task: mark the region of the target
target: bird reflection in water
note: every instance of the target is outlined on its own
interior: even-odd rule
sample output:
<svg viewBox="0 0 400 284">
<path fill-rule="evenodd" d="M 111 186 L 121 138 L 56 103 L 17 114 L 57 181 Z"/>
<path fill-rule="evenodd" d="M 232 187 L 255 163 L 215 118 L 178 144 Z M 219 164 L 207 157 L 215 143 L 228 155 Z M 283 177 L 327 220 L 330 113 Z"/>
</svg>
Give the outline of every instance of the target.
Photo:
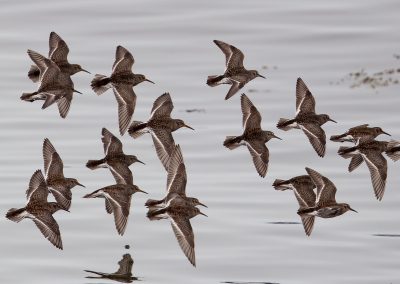
<svg viewBox="0 0 400 284">
<path fill-rule="evenodd" d="M 133 264 L 134 262 L 130 254 L 125 254 L 121 257 L 123 258 L 118 262 L 119 268 L 116 272 L 112 273 L 108 273 L 98 272 L 90 270 L 83 270 L 86 272 L 96 274 L 96 276 L 86 276 L 86 278 L 91 279 L 108 279 L 116 281 L 122 283 L 131 283 L 135 280 L 138 280 L 138 278 L 133 276 L 132 271 Z"/>
</svg>

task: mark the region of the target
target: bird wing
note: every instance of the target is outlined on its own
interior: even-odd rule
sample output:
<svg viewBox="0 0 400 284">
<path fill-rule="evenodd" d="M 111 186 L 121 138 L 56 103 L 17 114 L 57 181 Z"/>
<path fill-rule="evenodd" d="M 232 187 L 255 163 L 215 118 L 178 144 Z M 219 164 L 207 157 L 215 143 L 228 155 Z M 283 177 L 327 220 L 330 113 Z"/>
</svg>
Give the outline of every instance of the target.
<svg viewBox="0 0 400 284">
<path fill-rule="evenodd" d="M 130 254 L 124 254 L 121 260 L 118 262 L 119 268 L 115 274 L 125 275 L 128 274 L 132 273 L 132 269 L 134 261 L 133 260 Z"/>
<path fill-rule="evenodd" d="M 253 160 L 254 165 L 258 173 L 261 177 L 265 177 L 266 174 L 268 169 L 269 157 L 269 151 L 265 144 L 260 141 L 254 140 L 252 141 L 246 141 L 246 144 L 251 155 Z"/>
<path fill-rule="evenodd" d="M 293 184 L 295 196 L 298 201 L 301 210 L 302 209 L 303 209 L 315 206 L 316 196 L 313 187 L 308 186 L 305 184 L 300 184 L 294 183 L 296 184 Z"/>
<path fill-rule="evenodd" d="M 67 210 L 69 209 L 71 205 L 72 195 L 71 191 L 69 188 L 62 186 L 52 186 L 50 189 L 50 191 L 53 195 L 57 203 Z"/>
<path fill-rule="evenodd" d="M 132 55 L 128 50 L 121 46 L 118 46 L 116 50 L 116 58 L 114 64 L 113 63 L 112 73 L 126 72 L 130 72 L 132 71 L 132 67 L 134 63 L 134 59 Z"/>
<path fill-rule="evenodd" d="M 193 230 L 189 218 L 182 214 L 169 214 L 171 221 L 172 228 L 178 242 L 183 252 L 190 262 L 191 264 L 195 266 L 195 252 L 194 247 L 195 247 Z"/>
<path fill-rule="evenodd" d="M 187 180 L 186 170 L 181 150 L 179 145 L 175 145 L 173 149 L 170 156 L 168 164 L 167 187 L 168 193 L 176 193 L 182 196 L 186 196 L 185 191 Z"/>
<path fill-rule="evenodd" d="M 298 78 L 296 84 L 296 108 L 297 112 L 299 111 L 299 107 L 307 92 L 309 92 L 309 90 L 305 83 L 304 82 L 301 78 Z"/>
<path fill-rule="evenodd" d="M 169 93 L 164 93 L 164 94 L 160 96 L 154 101 L 153 106 L 151 112 L 151 118 L 162 117 L 170 117 L 172 111 L 174 107 L 171 97 Z"/>
<path fill-rule="evenodd" d="M 173 148 L 175 144 L 171 131 L 167 129 L 163 129 L 159 128 L 157 129 L 153 129 L 151 130 L 151 134 L 156 150 L 157 155 L 159 158 L 165 169 L 168 171 L 168 161 Z"/>
<path fill-rule="evenodd" d="M 52 144 L 48 138 L 45 138 L 43 144 L 42 151 L 44 163 L 44 167 L 45 175 L 48 175 L 49 169 L 51 165 L 53 152 L 54 153 L 56 153 L 56 149 L 55 148 Z"/>
<path fill-rule="evenodd" d="M 317 188 L 317 194 L 316 205 L 320 207 L 322 207 L 331 204 L 336 204 L 335 196 L 337 190 L 334 184 L 327 178 L 321 175 L 321 174 L 314 170 L 306 167 L 306 170 L 308 174 L 311 178 Z"/>
<path fill-rule="evenodd" d="M 41 87 L 45 86 L 48 84 L 53 84 L 54 79 L 59 75 L 60 71 L 59 67 L 51 60 L 34 51 L 30 50 L 28 50 L 28 54 L 33 62 L 36 64 L 40 71 L 40 75 L 39 79 Z"/>
<path fill-rule="evenodd" d="M 57 100 L 57 104 L 60 116 L 65 119 L 70 109 L 71 103 L 72 102 L 73 94 L 72 90 L 71 90 L 64 96 Z"/>
<path fill-rule="evenodd" d="M 363 161 L 363 158 L 361 154 L 357 154 L 352 157 L 348 168 L 349 172 L 351 172 L 357 168 Z"/>
<path fill-rule="evenodd" d="M 131 171 L 128 166 L 122 163 L 118 162 L 109 162 L 108 164 L 111 172 L 114 177 L 117 184 L 128 184 L 132 185 L 133 183 L 133 176 Z"/>
<path fill-rule="evenodd" d="M 325 155 L 326 143 L 326 136 L 324 131 L 319 125 L 312 123 L 301 123 L 299 125 L 309 140 L 309 141 L 319 156 L 322 157 Z"/>
<path fill-rule="evenodd" d="M 108 130 L 106 128 L 102 128 L 102 141 L 105 155 L 110 154 L 112 155 L 117 154 L 123 154 L 123 146 L 121 141 L 116 137 Z"/>
<path fill-rule="evenodd" d="M 32 219 L 41 232 L 45 238 L 49 240 L 54 246 L 60 249 L 64 249 L 63 248 L 59 227 L 56 221 L 53 217 L 51 213 L 47 211 L 36 214 L 35 214 L 33 219 Z"/>
<path fill-rule="evenodd" d="M 63 169 L 63 163 L 61 158 L 57 152 L 54 152 L 52 155 L 51 161 L 49 167 L 48 173 L 47 174 L 47 178 L 51 177 L 52 178 L 64 178 Z"/>
<path fill-rule="evenodd" d="M 262 119 L 260 113 L 250 100 L 244 93 L 241 97 L 241 107 L 243 116 L 242 121 L 243 119 L 243 126 L 245 130 L 245 132 L 250 132 L 256 130 L 261 130 L 261 121 Z"/>
<path fill-rule="evenodd" d="M 370 124 L 363 124 L 361 125 L 360 125 L 353 127 L 348 130 L 348 132 L 351 132 L 356 130 L 363 129 L 367 128 L 369 125 Z"/>
<path fill-rule="evenodd" d="M 307 236 L 310 236 L 312 232 L 314 224 L 315 218 L 315 216 L 303 215 L 302 214 L 301 218 L 304 230 Z"/>
<path fill-rule="evenodd" d="M 300 103 L 296 111 L 296 114 L 303 113 L 315 113 L 315 104 L 316 106 L 315 100 L 311 92 L 309 91 L 307 91 Z"/>
<path fill-rule="evenodd" d="M 239 49 L 234 46 L 218 40 L 214 40 L 214 42 L 222 51 L 225 55 L 226 59 L 226 65 L 227 69 L 235 68 L 239 68 L 243 67 L 244 55 Z"/>
<path fill-rule="evenodd" d="M 237 92 L 246 84 L 239 81 L 232 79 L 230 79 L 230 81 L 232 84 L 232 85 L 227 94 L 225 98 L 225 100 L 229 99 L 231 97 L 237 93 Z"/>
<path fill-rule="evenodd" d="M 41 171 L 42 170 L 36 170 L 33 175 L 32 175 L 30 180 L 28 189 L 26 190 L 26 194 L 28 202 L 38 202 L 43 203 L 47 202 L 48 193 L 48 189 L 43 175 Z"/>
<path fill-rule="evenodd" d="M 113 85 L 113 91 L 115 96 L 118 104 L 119 127 L 121 135 L 125 133 L 129 125 L 135 109 L 137 95 L 134 92 L 132 87 L 128 85 L 124 84 L 117 85 Z"/>
<path fill-rule="evenodd" d="M 129 214 L 129 210 L 131 201 L 131 194 L 127 199 L 125 195 L 123 196 L 117 193 L 111 194 L 113 193 L 107 193 L 103 195 L 107 198 L 110 203 L 114 217 L 115 224 L 117 231 L 120 235 L 123 235 L 125 231 Z"/>
<path fill-rule="evenodd" d="M 387 161 L 381 153 L 374 151 L 370 151 L 365 154 L 362 154 L 365 161 L 369 169 L 372 183 L 374 190 L 375 195 L 378 200 L 382 199 L 384 194 L 387 176 Z"/>
<path fill-rule="evenodd" d="M 53 61 L 58 64 L 66 62 L 68 62 L 67 58 L 69 51 L 69 49 L 66 43 L 59 35 L 54 32 L 50 32 L 49 43 L 49 58 Z"/>
</svg>

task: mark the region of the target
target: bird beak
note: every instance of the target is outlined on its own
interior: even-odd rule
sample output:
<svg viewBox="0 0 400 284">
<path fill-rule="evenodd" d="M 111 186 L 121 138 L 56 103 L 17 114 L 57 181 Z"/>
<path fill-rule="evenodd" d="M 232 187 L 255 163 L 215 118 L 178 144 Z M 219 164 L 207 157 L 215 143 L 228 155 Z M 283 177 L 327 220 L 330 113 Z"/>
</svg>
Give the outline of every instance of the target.
<svg viewBox="0 0 400 284">
<path fill-rule="evenodd" d="M 148 79 L 146 79 L 144 80 L 153 84 L 156 84 L 154 82 Z"/>
<path fill-rule="evenodd" d="M 329 118 L 329 121 L 331 121 L 335 123 L 336 123 L 338 122 L 334 120 Z"/>
<path fill-rule="evenodd" d="M 209 217 L 207 215 L 201 212 L 198 213 L 202 215 L 204 215 L 202 216 Z"/>
<path fill-rule="evenodd" d="M 77 183 L 77 185 L 82 187 L 87 188 L 85 186 L 79 183 Z"/>
<path fill-rule="evenodd" d="M 193 128 L 185 124 L 184 123 L 184 127 L 188 128 L 192 130 L 195 130 Z"/>
<path fill-rule="evenodd" d="M 281 138 L 275 135 L 273 135 L 273 137 L 278 139 L 281 140 L 283 140 Z"/>
<path fill-rule="evenodd" d="M 358 213 L 359 212 L 351 208 L 348 209 L 354 212 Z"/>
<path fill-rule="evenodd" d="M 200 202 L 199 201 L 198 205 L 208 208 L 209 207 L 204 204 Z"/>
<path fill-rule="evenodd" d="M 138 189 L 138 191 L 143 193 L 148 194 L 148 193 L 140 189 Z"/>
<path fill-rule="evenodd" d="M 267 78 L 261 75 L 259 73 L 258 76 L 259 77 L 266 79 Z"/>
<path fill-rule="evenodd" d="M 74 89 L 73 91 L 77 93 L 82 94 L 82 93 Z"/>
<path fill-rule="evenodd" d="M 84 69 L 82 69 L 80 70 L 89 74 L 92 74 L 90 72 Z"/>
<path fill-rule="evenodd" d="M 390 136 L 392 135 L 384 131 L 382 131 L 382 133 L 387 135 Z"/>
<path fill-rule="evenodd" d="M 145 165 L 145 163 L 137 159 L 137 162 L 141 163 Z"/>
</svg>

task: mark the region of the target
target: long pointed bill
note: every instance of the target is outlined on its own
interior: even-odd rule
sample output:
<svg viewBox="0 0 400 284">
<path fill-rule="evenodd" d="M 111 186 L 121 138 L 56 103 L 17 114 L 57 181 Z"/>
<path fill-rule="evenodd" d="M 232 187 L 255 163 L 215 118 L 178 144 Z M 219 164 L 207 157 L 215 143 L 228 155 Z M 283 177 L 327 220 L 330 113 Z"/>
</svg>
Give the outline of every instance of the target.
<svg viewBox="0 0 400 284">
<path fill-rule="evenodd" d="M 85 186 L 79 183 L 77 183 L 77 185 L 82 187 L 87 188 Z"/>
<path fill-rule="evenodd" d="M 154 82 L 148 79 L 146 79 L 144 80 L 153 84 L 156 84 Z"/>
<path fill-rule="evenodd" d="M 277 139 L 282 140 L 281 138 L 275 135 L 272 136 Z"/>
<path fill-rule="evenodd" d="M 74 89 L 73 91 L 77 93 L 82 94 L 82 93 Z"/>
<path fill-rule="evenodd" d="M 359 212 L 351 208 L 348 209 L 354 212 L 358 213 Z"/>
<path fill-rule="evenodd" d="M 184 127 L 188 128 L 192 130 L 195 130 L 193 128 L 185 124 L 184 123 Z"/>
<path fill-rule="evenodd" d="M 332 119 L 329 119 L 329 121 L 331 121 L 335 123 L 336 123 L 338 122 Z"/>
<path fill-rule="evenodd" d="M 137 189 L 137 191 L 147 194 L 148 194 L 148 193 L 140 189 Z"/>
<path fill-rule="evenodd" d="M 92 73 L 84 69 L 82 69 L 80 70 L 89 74 L 90 74 Z"/>
<path fill-rule="evenodd" d="M 392 135 L 384 131 L 382 131 L 382 133 L 387 135 L 390 136 Z"/>
<path fill-rule="evenodd" d="M 204 216 L 209 217 L 207 215 L 201 212 L 198 213 Z"/>
<path fill-rule="evenodd" d="M 259 73 L 258 76 L 259 77 L 266 79 L 267 78 L 261 75 Z"/>
<path fill-rule="evenodd" d="M 208 208 L 209 207 L 204 204 L 200 202 L 199 201 L 198 205 Z"/>
<path fill-rule="evenodd" d="M 145 163 L 137 159 L 136 161 L 145 165 Z"/>
</svg>

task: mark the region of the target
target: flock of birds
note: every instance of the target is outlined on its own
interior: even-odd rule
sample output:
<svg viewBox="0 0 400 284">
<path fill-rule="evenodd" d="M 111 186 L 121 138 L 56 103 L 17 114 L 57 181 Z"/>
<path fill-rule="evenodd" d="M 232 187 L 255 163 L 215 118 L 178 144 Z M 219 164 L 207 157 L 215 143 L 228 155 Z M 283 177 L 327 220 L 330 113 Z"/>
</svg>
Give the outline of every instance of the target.
<svg viewBox="0 0 400 284">
<path fill-rule="evenodd" d="M 190 219 L 202 213 L 197 206 L 207 206 L 194 197 L 187 197 L 186 192 L 187 174 L 180 146 L 174 142 L 172 132 L 184 127 L 194 130 L 182 120 L 170 117 L 174 107 L 170 94 L 166 93 L 155 99 L 148 122 L 132 121 L 137 99 L 133 87 L 144 81 L 154 83 L 143 75 L 131 72 L 134 61 L 132 54 L 122 46 L 117 46 L 111 76 L 96 74 L 91 83 L 92 90 L 99 96 L 111 88 L 118 103 L 118 118 L 120 135 L 128 132 L 131 137 L 136 139 L 147 133 L 151 134 L 157 155 L 167 173 L 167 185 L 165 197 L 159 200 L 149 199 L 145 204 L 148 208 L 147 216 L 151 220 L 169 219 L 174 233 L 182 250 L 190 262 L 195 266 L 194 235 Z M 26 195 L 28 201 L 25 207 L 19 209 L 11 208 L 5 216 L 12 221 L 18 222 L 25 218 L 32 219 L 44 236 L 57 248 L 63 249 L 59 227 L 52 215 L 59 210 L 70 210 L 72 196 L 71 189 L 76 186 L 84 186 L 75 179 L 64 177 L 62 159 L 47 137 L 43 142 L 44 175 L 40 169 L 32 175 Z M 61 117 L 65 119 L 69 111 L 74 93 L 80 93 L 75 90 L 71 76 L 79 71 L 88 72 L 77 64 L 70 64 L 67 59 L 69 48 L 63 39 L 54 32 L 51 32 L 49 42 L 50 49 L 48 58 L 32 50 L 28 50 L 28 54 L 34 63 L 28 73 L 28 77 L 39 84 L 37 90 L 31 93 L 24 93 L 20 100 L 29 101 L 44 100 L 42 110 L 56 103 Z M 124 154 L 122 142 L 105 127 L 101 132 L 105 158 L 97 160 L 89 160 L 86 165 L 89 169 L 108 168 L 115 179 L 115 184 L 104 187 L 84 196 L 84 198 L 105 198 L 106 213 L 114 215 L 114 221 L 118 234 L 123 235 L 127 226 L 132 195 L 137 192 L 146 193 L 133 183 L 133 176 L 129 167 L 134 163 L 144 163 L 135 156 Z M 387 175 L 387 162 L 383 153 L 396 162 L 400 157 L 400 142 L 374 140 L 381 134 L 388 134 L 380 128 L 364 124 L 350 129 L 343 134 L 330 136 L 332 141 L 354 143 L 356 146 L 340 147 L 338 153 L 344 158 L 351 158 L 349 169 L 350 173 L 365 161 L 370 171 L 373 188 L 377 199 L 381 200 L 384 193 Z M 306 235 L 311 235 L 315 217 L 328 218 L 339 216 L 350 210 L 357 212 L 346 203 L 337 203 L 335 197 L 337 191 L 333 182 L 315 170 L 306 167 L 307 174 L 285 180 L 276 179 L 273 184 L 276 190 L 293 190 L 299 204 L 298 214 L 301 218 Z M 269 162 L 269 151 L 266 144 L 272 138 L 281 139 L 272 132 L 261 129 L 261 114 L 246 95 L 241 94 L 241 107 L 243 118 L 243 133 L 238 136 L 227 136 L 223 145 L 231 150 L 243 145 L 247 146 L 258 174 L 263 178 L 267 174 Z M 326 149 L 326 135 L 321 126 L 329 121 L 336 122 L 326 114 L 317 114 L 315 108 L 316 104 L 314 97 L 302 79 L 298 77 L 296 87 L 296 113 L 294 118 L 288 119 L 281 118 L 276 127 L 285 131 L 292 129 L 301 129 L 318 155 L 324 157 Z M 257 77 L 265 78 L 255 70 L 248 70 L 243 66 L 244 54 L 237 48 L 221 41 L 213 41 L 225 54 L 226 68 L 223 74 L 208 77 L 207 84 L 212 87 L 224 84 L 231 85 L 225 99 L 231 98 L 249 82 Z M 48 202 L 47 198 L 50 191 L 56 202 Z"/>
</svg>

